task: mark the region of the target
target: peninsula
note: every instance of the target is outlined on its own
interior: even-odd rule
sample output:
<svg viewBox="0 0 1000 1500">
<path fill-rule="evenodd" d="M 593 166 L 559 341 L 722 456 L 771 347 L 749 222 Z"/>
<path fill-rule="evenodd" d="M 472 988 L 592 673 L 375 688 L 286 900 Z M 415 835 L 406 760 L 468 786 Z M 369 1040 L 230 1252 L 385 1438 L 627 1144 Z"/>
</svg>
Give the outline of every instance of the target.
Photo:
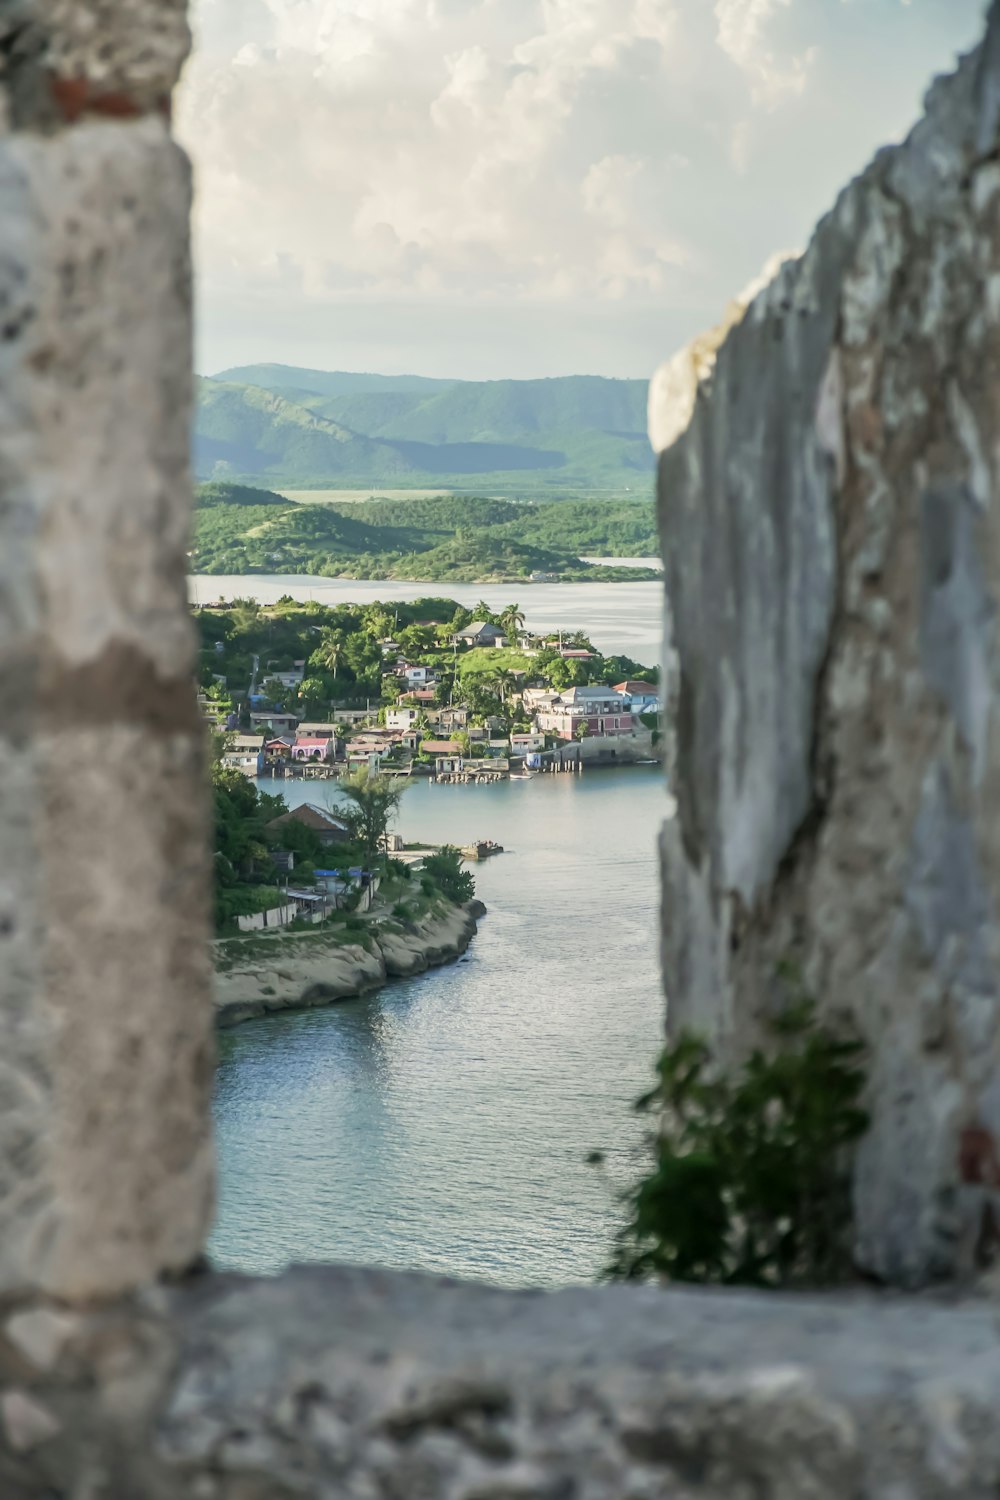
<svg viewBox="0 0 1000 1500">
<path fill-rule="evenodd" d="M 583 631 L 533 632 L 517 603 L 495 612 L 483 600 L 470 611 L 448 598 L 429 597 L 409 603 L 323 606 L 286 597 L 267 609 L 250 600 L 223 601 L 193 611 L 200 639 L 200 703 L 222 765 L 251 779 L 340 778 L 362 771 L 397 777 L 427 775 L 442 780 L 496 779 L 593 764 L 627 764 L 658 756 L 659 691 L 656 671 L 625 656 L 603 656 Z"/>
</svg>

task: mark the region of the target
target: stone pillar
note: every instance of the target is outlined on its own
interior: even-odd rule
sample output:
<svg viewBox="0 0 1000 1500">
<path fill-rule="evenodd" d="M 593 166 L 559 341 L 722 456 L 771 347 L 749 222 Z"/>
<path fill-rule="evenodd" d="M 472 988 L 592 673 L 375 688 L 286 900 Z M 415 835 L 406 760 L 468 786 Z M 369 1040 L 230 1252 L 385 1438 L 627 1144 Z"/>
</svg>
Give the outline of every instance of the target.
<svg viewBox="0 0 1000 1500">
<path fill-rule="evenodd" d="M 188 164 L 168 135 L 169 96 L 189 43 L 183 0 L 15 0 L 0 8 L 0 1030 L 0 1295 L 40 1290 L 74 1299 L 111 1294 L 191 1263 L 201 1248 L 212 1199 L 209 1106 L 211 1043 L 206 937 L 209 906 L 200 735 L 191 679 L 192 643 L 184 593 L 190 495 L 188 453 L 191 388 Z"/>
<path fill-rule="evenodd" d="M 679 810 L 663 834 L 665 972 L 671 1027 L 690 1026 L 714 1037 L 724 1058 L 738 1058 L 760 1035 L 760 1021 L 784 1001 L 778 966 L 791 959 L 828 1020 L 852 1019 L 869 1043 L 871 1127 L 855 1172 L 858 1260 L 885 1280 L 914 1285 L 967 1268 L 978 1248 L 1000 1242 L 994 1203 L 1000 1172 L 1000 662 L 997 634 L 1000 570 L 1000 14 L 994 6 L 984 44 L 929 93 L 925 117 L 902 147 L 885 151 L 842 195 L 801 259 L 785 263 L 709 358 L 688 361 L 696 387 L 680 424 L 660 412 L 658 431 L 684 430 L 660 461 L 660 506 L 676 684 L 671 776 Z M 673 391 L 681 365 L 658 388 Z"/>
</svg>

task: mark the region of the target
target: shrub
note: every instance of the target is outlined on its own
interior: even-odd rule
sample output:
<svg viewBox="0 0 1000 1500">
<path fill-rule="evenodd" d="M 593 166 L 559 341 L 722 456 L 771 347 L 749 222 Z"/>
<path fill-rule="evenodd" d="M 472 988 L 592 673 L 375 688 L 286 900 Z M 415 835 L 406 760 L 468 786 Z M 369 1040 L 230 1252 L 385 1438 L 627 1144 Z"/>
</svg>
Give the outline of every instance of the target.
<svg viewBox="0 0 1000 1500">
<path fill-rule="evenodd" d="M 472 899 L 475 894 L 475 883 L 472 874 L 463 868 L 459 851 L 451 846 L 444 846 L 435 854 L 428 855 L 423 861 L 421 881 L 422 888 L 430 895 L 426 882 L 430 882 L 431 888 L 456 904 L 460 904 Z"/>
<path fill-rule="evenodd" d="M 675 1281 L 741 1284 L 769 1287 L 828 1284 L 843 1279 L 850 1271 L 851 1208 L 847 1150 L 865 1130 L 868 1118 L 858 1104 L 865 1080 L 858 1063 L 861 1043 L 837 1037 L 817 1024 L 812 1003 L 802 1000 L 773 1023 L 776 1047 L 769 1055 L 757 1049 L 732 1079 L 713 1072 L 707 1044 L 689 1033 L 678 1038 L 660 1055 L 657 1085 L 637 1102 L 638 1111 L 659 1113 L 658 1130 L 652 1138 L 654 1169 L 626 1195 L 629 1214 L 606 1274 L 610 1279 L 666 1278 Z"/>
</svg>

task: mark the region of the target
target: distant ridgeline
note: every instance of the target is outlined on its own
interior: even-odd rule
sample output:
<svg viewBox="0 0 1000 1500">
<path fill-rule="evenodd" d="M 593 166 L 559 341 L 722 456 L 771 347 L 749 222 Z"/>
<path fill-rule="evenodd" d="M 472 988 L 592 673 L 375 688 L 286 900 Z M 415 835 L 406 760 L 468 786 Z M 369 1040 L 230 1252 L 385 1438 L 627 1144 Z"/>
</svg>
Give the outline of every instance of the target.
<svg viewBox="0 0 1000 1500">
<path fill-rule="evenodd" d="M 316 488 L 439 488 L 511 496 L 648 494 L 655 463 L 646 434 L 647 382 L 576 376 L 527 381 L 506 380 L 477 382 L 325 372 L 265 364 L 236 368 L 199 380 L 193 463 L 198 478 Z"/>
<path fill-rule="evenodd" d="M 316 504 L 295 503 L 271 491 L 225 482 L 202 484 L 197 496 L 191 570 L 200 574 L 301 573 L 357 579 L 474 582 L 531 579 L 534 574 L 561 580 L 634 581 L 661 577 L 653 569 L 587 565 L 580 556 L 654 557 L 657 547 L 652 505 L 625 501 L 566 501 L 541 504 L 465 496 Z"/>
</svg>

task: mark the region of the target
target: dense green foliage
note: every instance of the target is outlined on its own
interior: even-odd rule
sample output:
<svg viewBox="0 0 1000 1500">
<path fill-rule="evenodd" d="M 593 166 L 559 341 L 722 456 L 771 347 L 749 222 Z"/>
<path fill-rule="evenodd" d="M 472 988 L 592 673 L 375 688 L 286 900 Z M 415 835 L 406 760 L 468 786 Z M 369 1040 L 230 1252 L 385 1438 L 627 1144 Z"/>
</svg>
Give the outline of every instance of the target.
<svg viewBox="0 0 1000 1500">
<path fill-rule="evenodd" d="M 192 566 L 197 573 L 302 573 L 372 579 L 410 579 L 453 582 L 527 579 L 536 572 L 566 580 L 623 581 L 660 576 L 648 569 L 609 567 L 582 563 L 580 554 L 604 556 L 653 556 L 656 546 L 651 506 L 629 502 L 559 502 L 525 504 L 474 497 L 402 501 L 376 500 L 349 505 L 291 503 L 272 492 L 213 481 L 199 490 Z"/>
<path fill-rule="evenodd" d="M 476 648 L 455 653 L 449 643 L 451 635 L 474 619 L 485 619 L 510 632 L 524 616 L 515 603 L 502 612 L 491 612 L 483 602 L 470 611 L 449 598 L 428 597 L 405 603 L 325 606 L 286 599 L 265 610 L 252 601 L 233 601 L 230 607 L 194 609 L 193 616 L 199 639 L 199 676 L 206 686 L 216 674 L 225 676 L 228 688 L 209 691 L 246 694 L 256 656 L 261 664 L 257 683 L 267 691 L 269 708 L 286 710 L 314 720 L 325 720 L 333 704 L 366 706 L 376 712 L 385 687 L 391 699 L 398 697 L 400 683 L 393 677 L 383 682 L 384 657 L 379 642 L 391 635 L 405 651 L 439 672 L 438 702 L 465 702 L 479 719 L 492 714 L 510 717 L 506 706 L 520 674 L 558 690 L 591 682 L 613 683 L 629 678 L 656 681 L 656 672 L 627 657 L 594 655 L 590 661 L 563 660 L 554 645 L 539 645 L 531 657 L 516 649 Z M 305 661 L 305 678 L 298 690 L 281 688 L 268 674 L 290 669 L 295 661 Z M 593 650 L 585 634 L 563 634 L 565 644 Z"/>
<path fill-rule="evenodd" d="M 475 883 L 472 874 L 462 866 L 460 851 L 455 846 L 443 846 L 435 853 L 425 856 L 421 869 L 422 879 L 436 889 L 447 899 L 457 904 L 461 904 L 472 899 L 475 893 Z"/>
<path fill-rule="evenodd" d="M 617 1280 L 662 1277 L 670 1280 L 763 1286 L 825 1285 L 849 1274 L 851 1208 L 846 1153 L 866 1127 L 867 1117 L 858 1104 L 864 1085 L 859 1042 L 839 1038 L 817 1025 L 811 1005 L 800 1001 L 774 1023 L 774 1051 L 755 1050 L 736 1076 L 728 1078 L 713 1071 L 708 1046 L 688 1033 L 669 1045 L 658 1060 L 658 1082 L 637 1107 L 656 1116 L 653 1169 L 628 1196 L 629 1215 L 608 1274 Z"/>
<path fill-rule="evenodd" d="M 506 494 L 622 492 L 648 486 L 654 463 L 646 436 L 646 382 L 579 376 L 530 381 L 434 381 L 411 377 L 394 378 L 261 365 L 237 368 L 199 383 L 195 443 L 195 471 L 204 478 L 269 478 L 285 484 L 363 486 L 388 480 L 403 487 L 434 484 Z"/>
</svg>

